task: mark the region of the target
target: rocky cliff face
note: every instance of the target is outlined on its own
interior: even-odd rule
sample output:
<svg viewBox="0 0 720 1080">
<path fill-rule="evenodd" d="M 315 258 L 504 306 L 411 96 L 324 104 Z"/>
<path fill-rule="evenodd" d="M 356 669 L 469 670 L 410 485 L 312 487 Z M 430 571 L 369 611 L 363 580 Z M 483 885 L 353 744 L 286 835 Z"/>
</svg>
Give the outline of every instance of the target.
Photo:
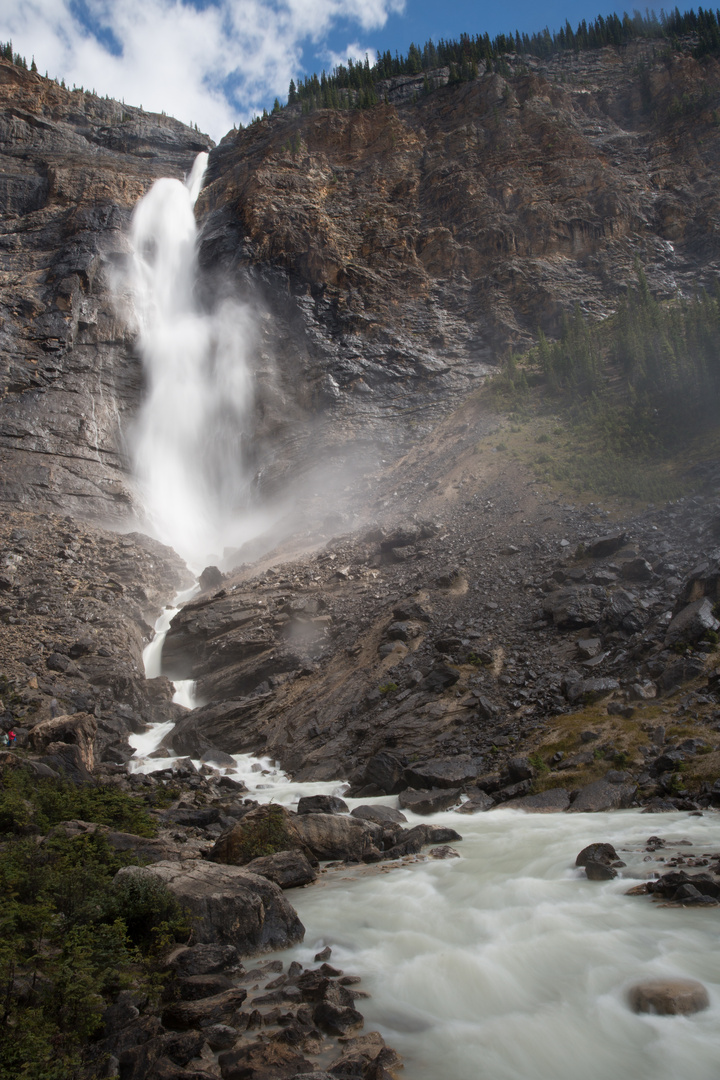
<svg viewBox="0 0 720 1080">
<path fill-rule="evenodd" d="M 282 112 L 225 139 L 211 154 L 207 185 L 199 200 L 201 295 L 209 310 L 229 295 L 251 301 L 256 321 L 253 448 L 258 490 L 273 494 L 306 475 L 312 511 L 330 548 L 311 559 L 276 552 L 270 575 L 248 566 L 183 611 L 166 642 L 167 674 L 196 677 L 205 706 L 176 728 L 171 745 L 184 754 L 212 744 L 230 751 L 265 749 L 305 778 L 355 774 L 359 785 L 373 756 L 389 751 L 470 759 L 475 773 L 501 762 L 495 751 L 538 739 L 537 730 L 595 675 L 623 709 L 636 685 L 660 694 L 672 656 L 662 634 L 683 576 L 714 542 L 716 495 L 696 512 L 696 536 L 683 552 L 686 523 L 675 515 L 626 522 L 637 544 L 608 569 L 561 560 L 564 549 L 601 531 L 603 516 L 550 505 L 516 469 L 482 466 L 476 448 L 495 422 L 472 400 L 444 421 L 507 343 L 526 341 L 539 324 L 551 333 L 574 303 L 599 317 L 613 309 L 642 262 L 654 290 L 668 296 L 714 282 L 719 270 L 717 63 L 642 44 L 548 62 L 514 60 L 509 77 L 492 74 L 415 99 L 412 80 L 388 87 L 388 102 L 366 112 Z M 125 231 L 132 206 L 157 175 L 181 175 L 206 141 L 174 121 L 73 92 L 0 61 L 0 135 L 4 150 L 1 304 L 0 499 L 14 507 L 3 542 L 2 590 L 10 717 L 29 726 L 48 716 L 53 695 L 64 708 L 94 711 L 106 725 L 105 763 L 122 760 L 128 727 L 176 713 L 166 683 L 143 686 L 139 650 L 154 612 L 181 580 L 170 553 L 61 521 L 57 512 L 124 523 L 134 507 L 122 439 L 141 393 L 142 377 L 126 327 L 115 313 L 109 283 L 128 253 Z M 565 633 L 588 628 L 599 641 L 587 658 Z M 702 674 L 703 650 L 694 668 L 668 676 L 670 689 Z M 349 536 L 352 513 L 377 526 Z M 363 483 L 345 483 L 349 465 L 366 473 Z M 335 468 L 342 483 L 332 490 L 327 477 Z"/>
<path fill-rule="evenodd" d="M 326 425 L 308 440 L 279 415 L 272 431 L 276 469 L 288 468 L 283 443 L 304 458 L 376 439 L 384 446 L 411 443 L 437 408 L 472 388 L 501 349 L 529 339 L 540 327 L 552 335 L 575 304 L 599 318 L 613 310 L 635 276 L 636 259 L 645 266 L 653 289 L 666 297 L 712 283 L 718 272 L 720 209 L 715 181 L 720 151 L 716 109 L 720 68 L 715 60 L 700 63 L 684 52 L 661 54 L 660 46 L 642 42 L 622 50 L 611 48 L 545 62 L 515 58 L 509 77 L 492 74 L 422 96 L 411 78 L 388 90 L 388 104 L 361 111 L 324 110 L 304 117 L 296 106 L 228 137 L 211 153 L 208 181 L 198 207 L 202 225 L 202 259 L 208 273 L 259 283 L 272 318 L 274 346 L 285 396 L 308 414 L 320 412 Z M 296 393 L 299 371 L 304 394 Z"/>
<path fill-rule="evenodd" d="M 127 256 L 126 231 L 133 206 L 157 176 L 183 176 L 198 151 L 209 148 L 206 139 L 178 122 L 86 93 L 66 90 L 51 81 L 0 60 L 0 145 L 3 159 L 0 200 L 0 496 L 4 501 L 32 507 L 57 508 L 80 516 L 116 520 L 127 515 L 131 499 L 123 441 L 125 421 L 138 403 L 142 379 L 127 331 L 112 302 L 109 279 Z"/>
<path fill-rule="evenodd" d="M 196 210 L 201 224 L 202 290 L 209 308 L 230 292 L 249 297 L 256 313 L 254 466 L 260 491 L 274 491 L 318 465 L 373 464 L 412 445 L 446 407 L 474 386 L 503 347 L 528 340 L 540 325 L 551 334 L 575 303 L 598 317 L 612 310 L 632 279 L 638 258 L 659 294 L 689 293 L 717 278 L 719 264 L 720 208 L 715 179 L 720 151 L 716 107 L 720 66 L 656 44 L 641 42 L 547 61 L 510 57 L 507 77 L 489 73 L 461 86 L 441 86 L 425 97 L 411 78 L 387 85 L 387 103 L 364 111 L 320 111 L 304 117 L 296 106 L 227 136 L 211 155 L 207 183 Z M 181 175 L 208 141 L 175 121 L 59 86 L 3 62 L 0 66 L 4 176 L 0 190 L 3 216 L 1 464 L 4 499 L 118 519 L 130 508 L 123 438 L 140 392 L 141 376 L 126 329 L 116 316 L 109 290 L 110 276 L 128 252 L 124 235 L 131 207 L 157 175 Z"/>
</svg>

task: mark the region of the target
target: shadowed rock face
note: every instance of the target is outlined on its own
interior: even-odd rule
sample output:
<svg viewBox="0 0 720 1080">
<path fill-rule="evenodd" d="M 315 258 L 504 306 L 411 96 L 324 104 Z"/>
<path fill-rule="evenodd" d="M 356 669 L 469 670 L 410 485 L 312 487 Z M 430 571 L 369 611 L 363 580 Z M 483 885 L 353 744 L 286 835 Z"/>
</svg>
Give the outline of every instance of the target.
<svg viewBox="0 0 720 1080">
<path fill-rule="evenodd" d="M 122 320 L 116 317 L 110 295 L 110 278 L 127 257 L 126 231 L 133 206 L 158 176 L 183 176 L 200 150 L 208 149 L 208 140 L 177 121 L 79 91 L 69 92 L 52 81 L 0 61 L 0 150 L 3 162 L 0 190 L 0 500 L 108 519 L 127 516 L 130 499 L 121 428 L 138 401 L 142 375 Z"/>
</svg>

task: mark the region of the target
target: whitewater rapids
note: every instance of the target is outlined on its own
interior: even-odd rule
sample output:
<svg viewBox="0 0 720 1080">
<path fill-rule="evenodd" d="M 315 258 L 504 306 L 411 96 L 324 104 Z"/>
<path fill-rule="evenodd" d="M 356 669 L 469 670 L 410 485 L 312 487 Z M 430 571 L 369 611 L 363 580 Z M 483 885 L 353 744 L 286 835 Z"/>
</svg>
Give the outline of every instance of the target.
<svg viewBox="0 0 720 1080">
<path fill-rule="evenodd" d="M 465 837 L 454 846 L 462 858 L 406 865 L 384 872 L 351 869 L 326 874 L 317 885 L 293 892 L 292 901 L 306 927 L 306 944 L 281 957 L 310 963 L 319 946 L 331 944 L 333 965 L 360 975 L 371 998 L 360 1003 L 366 1030 L 377 1030 L 403 1056 L 407 1080 L 612 1080 L 717 1080 L 720 1057 L 720 971 L 717 960 L 718 909 L 672 909 L 623 893 L 639 879 L 624 877 L 606 883 L 590 882 L 573 866 L 577 852 L 593 841 L 611 841 L 629 867 L 622 874 L 644 874 L 652 864 L 642 863 L 646 839 L 655 832 L 667 839 L 691 839 L 690 853 L 720 850 L 720 819 L 713 813 L 699 819 L 682 814 L 642 815 L 636 810 L 609 814 L 535 815 L 500 810 L 471 817 L 447 813 L 432 816 L 432 823 L 452 826 Z M 711 1008 L 690 1017 L 635 1015 L 624 998 L 632 983 L 663 976 L 697 978 L 710 990 Z M 408 814 L 410 827 L 423 819 Z"/>
</svg>

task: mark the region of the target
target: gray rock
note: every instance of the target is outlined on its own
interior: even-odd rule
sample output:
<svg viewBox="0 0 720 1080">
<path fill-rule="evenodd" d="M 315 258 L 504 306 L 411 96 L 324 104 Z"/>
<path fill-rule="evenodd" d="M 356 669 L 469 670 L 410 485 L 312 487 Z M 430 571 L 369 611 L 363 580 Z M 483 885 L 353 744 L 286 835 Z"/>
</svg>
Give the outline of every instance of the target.
<svg viewBox="0 0 720 1080">
<path fill-rule="evenodd" d="M 318 875 L 304 854 L 298 850 L 280 852 L 252 860 L 244 867 L 252 873 L 260 875 L 276 883 L 280 888 L 285 889 L 303 886 L 315 882 Z"/>
<path fill-rule="evenodd" d="M 589 880 L 596 881 L 613 880 L 617 875 L 617 871 L 603 862 L 588 859 L 585 863 L 585 867 L 586 875 Z"/>
<path fill-rule="evenodd" d="M 569 685 L 566 691 L 566 697 L 571 704 L 580 701 L 593 702 L 609 696 L 621 688 L 618 680 L 611 678 L 592 678 L 580 680 Z"/>
<path fill-rule="evenodd" d="M 297 816 L 295 820 L 295 827 L 301 840 L 318 860 L 347 859 L 360 862 L 373 846 L 379 827 L 368 821 L 363 821 L 355 817 L 314 813 Z"/>
<path fill-rule="evenodd" d="M 634 986 L 628 991 L 628 1000 L 633 1011 L 640 1013 L 655 1013 L 659 1015 L 688 1015 L 708 1008 L 710 1003 L 707 989 L 697 980 L 668 978 L 645 981 Z"/>
<path fill-rule="evenodd" d="M 478 792 L 470 796 L 468 800 L 456 809 L 456 813 L 469 815 L 489 811 L 495 804 L 494 799 L 485 792 Z"/>
<path fill-rule="evenodd" d="M 500 805 L 502 809 L 518 809 L 530 813 L 554 813 L 563 812 L 570 807 L 570 797 L 566 789 L 560 788 L 554 788 L 543 792 L 510 800 Z"/>
<path fill-rule="evenodd" d="M 163 861 L 147 867 L 125 867 L 119 871 L 116 880 L 126 875 L 148 876 L 164 883 L 188 911 L 195 939 L 199 943 L 234 945 L 242 956 L 285 947 L 302 941 L 305 928 L 277 885 L 265 878 L 235 866 L 221 865 L 203 860 L 182 862 Z"/>
<path fill-rule="evenodd" d="M 364 820 L 373 822 L 384 827 L 402 824 L 407 822 L 407 817 L 400 811 L 394 808 L 379 804 L 377 805 L 361 805 L 354 808 L 351 812 L 351 816 Z"/>
<path fill-rule="evenodd" d="M 428 790 L 407 790 L 400 793 L 398 801 L 401 808 L 409 810 L 417 814 L 430 814 L 439 812 L 450 808 L 459 800 L 461 793 L 460 789 L 452 790 L 436 788 Z"/>
<path fill-rule="evenodd" d="M 226 971 L 236 972 L 242 969 L 237 950 L 233 945 L 207 944 L 198 944 L 183 949 L 175 955 L 171 963 L 172 968 L 181 976 L 206 975 L 220 973 Z"/>
<path fill-rule="evenodd" d="M 720 627 L 720 622 L 713 614 L 713 605 L 706 596 L 687 605 L 673 618 L 667 630 L 665 641 L 667 645 L 682 641 L 693 643 L 699 640 L 709 631 L 717 631 Z"/>
<path fill-rule="evenodd" d="M 598 812 L 629 807 L 634 799 L 637 790 L 635 784 L 615 784 L 609 783 L 604 780 L 598 780 L 581 788 L 571 805 L 568 812 Z"/>
<path fill-rule="evenodd" d="M 559 629 L 577 629 L 595 624 L 600 620 L 606 601 L 606 594 L 604 589 L 598 586 L 590 585 L 564 588 L 550 594 L 544 599 L 543 608 L 545 615 Z"/>
<path fill-rule="evenodd" d="M 343 814 L 348 812 L 348 806 L 342 799 L 336 796 L 328 795 L 315 795 L 309 796 L 301 797 L 298 803 L 297 812 L 299 814 L 319 813 L 330 814 Z"/>
<path fill-rule="evenodd" d="M 613 554 L 624 546 L 626 541 L 627 535 L 624 531 L 605 535 L 588 542 L 585 546 L 585 550 L 586 554 L 595 559 L 604 558 Z"/>
<path fill-rule="evenodd" d="M 451 789 L 457 789 L 476 780 L 478 773 L 470 758 L 460 755 L 447 760 L 434 760 L 421 764 L 414 764 L 406 769 L 404 774 L 410 787 L 423 790 L 432 788 Z"/>
</svg>

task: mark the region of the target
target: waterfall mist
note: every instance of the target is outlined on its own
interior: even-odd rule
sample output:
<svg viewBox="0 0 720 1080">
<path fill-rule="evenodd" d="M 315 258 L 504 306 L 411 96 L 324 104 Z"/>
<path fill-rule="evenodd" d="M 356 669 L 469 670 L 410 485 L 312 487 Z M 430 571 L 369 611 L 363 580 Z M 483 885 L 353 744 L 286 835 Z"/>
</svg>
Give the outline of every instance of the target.
<svg viewBox="0 0 720 1080">
<path fill-rule="evenodd" d="M 147 379 L 146 396 L 130 435 L 134 469 L 147 527 L 159 539 L 173 547 L 195 570 L 221 558 L 224 546 L 240 546 L 267 524 L 251 511 L 251 472 L 247 463 L 253 400 L 253 383 L 250 363 L 255 342 L 255 325 L 249 306 L 223 299 L 213 311 L 202 311 L 196 296 L 197 260 L 194 206 L 200 191 L 209 155 L 200 153 L 186 182 L 167 178 L 157 180 L 137 206 L 132 218 L 131 239 L 134 251 L 127 287 L 136 320 L 137 342 Z"/>
</svg>

